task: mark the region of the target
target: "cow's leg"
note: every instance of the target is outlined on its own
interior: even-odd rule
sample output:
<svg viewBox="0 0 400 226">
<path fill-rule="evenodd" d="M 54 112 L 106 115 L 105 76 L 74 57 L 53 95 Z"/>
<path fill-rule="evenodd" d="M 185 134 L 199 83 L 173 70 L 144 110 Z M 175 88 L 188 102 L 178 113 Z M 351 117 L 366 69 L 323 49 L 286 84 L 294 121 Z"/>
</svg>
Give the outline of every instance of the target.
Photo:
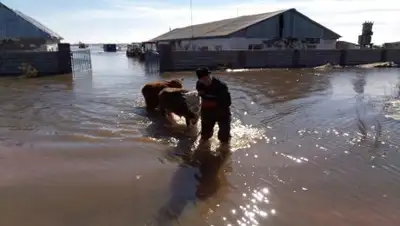
<svg viewBox="0 0 400 226">
<path fill-rule="evenodd" d="M 165 118 L 167 121 L 169 126 L 171 126 L 175 124 L 176 124 L 176 123 L 172 114 L 172 112 L 166 111 Z"/>
<path fill-rule="evenodd" d="M 185 116 L 185 119 L 187 128 L 191 128 L 197 124 L 199 117 L 199 115 L 191 113 L 193 115 L 189 116 Z"/>
<path fill-rule="evenodd" d="M 187 129 L 188 127 L 189 129 L 192 125 L 190 118 L 186 116 L 185 119 Z"/>
<path fill-rule="evenodd" d="M 158 99 L 153 97 L 145 97 L 146 110 L 150 112 L 154 112 L 158 106 Z"/>
</svg>

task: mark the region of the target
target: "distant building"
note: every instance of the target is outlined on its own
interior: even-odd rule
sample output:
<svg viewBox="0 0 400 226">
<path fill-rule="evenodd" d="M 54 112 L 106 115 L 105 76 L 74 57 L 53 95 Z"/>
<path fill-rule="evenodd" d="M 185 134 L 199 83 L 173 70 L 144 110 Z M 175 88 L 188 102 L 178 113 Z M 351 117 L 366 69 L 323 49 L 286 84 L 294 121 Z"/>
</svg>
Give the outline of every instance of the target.
<svg viewBox="0 0 400 226">
<path fill-rule="evenodd" d="M 384 48 L 393 49 L 400 49 L 400 41 L 398 42 L 385 43 L 381 46 Z"/>
<path fill-rule="evenodd" d="M 357 44 L 345 41 L 337 41 L 336 44 L 336 49 L 360 49 L 360 46 Z"/>
<path fill-rule="evenodd" d="M 244 16 L 180 28 L 174 29 L 144 43 L 158 43 L 163 44 L 168 43 L 172 45 L 175 51 L 210 51 L 233 50 L 255 50 L 278 49 L 336 49 L 336 42 L 341 36 L 297 11 L 296 9 L 288 9 L 274 12 Z"/>
<path fill-rule="evenodd" d="M 63 39 L 62 37 L 34 19 L 16 10 L 11 9 L 0 2 L 0 49 L 14 49 L 25 50 L 45 50 L 55 46 Z"/>
</svg>

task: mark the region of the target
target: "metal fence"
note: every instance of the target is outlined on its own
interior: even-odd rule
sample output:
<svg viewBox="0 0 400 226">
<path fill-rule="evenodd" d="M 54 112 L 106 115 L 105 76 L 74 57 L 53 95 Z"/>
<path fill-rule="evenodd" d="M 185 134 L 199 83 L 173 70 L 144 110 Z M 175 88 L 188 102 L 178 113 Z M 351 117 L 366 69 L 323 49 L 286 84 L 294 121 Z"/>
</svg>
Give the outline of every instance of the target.
<svg viewBox="0 0 400 226">
<path fill-rule="evenodd" d="M 89 49 L 84 49 L 86 50 L 75 50 L 71 51 L 71 61 L 72 71 L 75 72 L 87 72 L 92 70 L 91 58 L 91 54 Z"/>
<path fill-rule="evenodd" d="M 159 58 L 160 60 L 159 53 L 155 52 L 154 52 L 146 52 L 144 58 L 145 68 L 147 73 L 157 73 L 160 71 Z"/>
</svg>

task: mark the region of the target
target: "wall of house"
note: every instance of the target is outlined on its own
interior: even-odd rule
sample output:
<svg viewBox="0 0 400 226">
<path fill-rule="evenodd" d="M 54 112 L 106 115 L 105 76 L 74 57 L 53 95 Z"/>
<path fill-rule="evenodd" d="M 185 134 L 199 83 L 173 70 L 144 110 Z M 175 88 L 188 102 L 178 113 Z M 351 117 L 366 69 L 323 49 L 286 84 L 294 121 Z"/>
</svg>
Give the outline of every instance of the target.
<svg viewBox="0 0 400 226">
<path fill-rule="evenodd" d="M 336 45 L 336 49 L 360 49 L 360 46 L 359 45 L 347 42 L 337 42 Z"/>
<path fill-rule="evenodd" d="M 57 52 L 0 52 L 0 75 L 6 75 L 23 74 L 21 66 L 22 68 L 23 62 L 31 65 L 39 71 L 46 74 L 57 74 L 58 70 L 58 61 Z"/>
<path fill-rule="evenodd" d="M 279 33 L 279 17 L 273 17 L 267 20 L 266 20 L 244 29 L 236 32 L 231 35 L 231 37 L 252 38 L 274 39 L 280 38 Z M 288 26 L 284 26 L 285 29 Z"/>
<path fill-rule="evenodd" d="M 307 38 L 321 39 L 322 40 L 333 42 L 337 39 L 336 34 L 320 26 L 315 22 L 308 18 L 302 14 L 294 10 L 290 10 L 281 14 L 269 19 L 234 33 L 232 37 L 262 38 L 267 39 L 272 39 L 289 38 L 287 37 L 295 38 L 299 40 L 303 40 Z M 281 37 L 279 24 L 280 22 L 280 16 L 282 16 L 283 22 L 282 36 Z M 323 46 L 329 45 L 330 47 L 333 43 L 326 44 L 322 42 L 319 44 Z"/>
<path fill-rule="evenodd" d="M 303 15 L 297 12 L 291 11 L 287 13 L 291 13 L 293 24 L 291 34 L 292 37 L 301 38 L 319 38 L 323 39 L 328 40 L 336 39 L 337 38 L 335 34 L 328 30 L 320 26 Z"/>
<path fill-rule="evenodd" d="M 0 4 L 0 38 L 11 38 L 24 37 L 28 37 L 35 38 L 33 37 L 41 38 L 46 36 L 48 35 L 44 32 L 38 29 L 34 26 L 28 22 L 24 20 L 18 16 L 12 11 Z"/>
<path fill-rule="evenodd" d="M 394 49 L 400 49 L 400 42 L 396 42 L 394 43 L 385 43 L 383 44 L 383 48 Z"/>
<path fill-rule="evenodd" d="M 270 49 L 268 50 L 281 49 L 336 49 L 336 40 L 320 40 L 320 43 L 312 45 L 298 41 L 291 42 L 289 44 L 283 40 L 269 41 L 268 39 L 260 38 L 243 38 L 237 37 L 235 38 L 225 38 L 203 39 L 189 40 L 175 41 L 173 47 L 174 51 L 213 51 L 236 50 L 249 50 L 249 45 L 259 45 L 258 47 L 262 49 L 255 48 L 255 51 L 259 50 L 263 50 Z M 160 44 L 168 44 L 166 43 L 160 42 Z"/>
<path fill-rule="evenodd" d="M 28 50 L 45 51 L 46 49 L 46 40 L 40 39 L 29 39 L 26 38 L 22 39 L 6 39 L 0 40 L 0 50 Z"/>
<path fill-rule="evenodd" d="M 234 68 L 284 68 L 313 67 L 323 65 L 328 63 L 336 65 L 347 65 L 351 66 L 355 65 L 391 61 L 400 64 L 400 50 L 368 49 L 355 49 L 353 50 L 279 50 L 257 51 L 195 51 L 183 51 L 171 52 L 167 54 L 160 53 L 161 59 L 166 58 L 170 59 L 169 65 L 164 65 L 164 68 L 159 69 L 163 71 L 168 71 L 191 70 L 203 66 L 207 66 L 211 68 L 225 67 Z"/>
</svg>

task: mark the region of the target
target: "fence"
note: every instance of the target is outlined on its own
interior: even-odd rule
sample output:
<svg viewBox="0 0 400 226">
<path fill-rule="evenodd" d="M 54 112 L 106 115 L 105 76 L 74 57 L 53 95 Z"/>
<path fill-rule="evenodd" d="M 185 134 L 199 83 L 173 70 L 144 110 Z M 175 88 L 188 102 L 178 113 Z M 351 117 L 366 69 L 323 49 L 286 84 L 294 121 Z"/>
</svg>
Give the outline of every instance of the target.
<svg viewBox="0 0 400 226">
<path fill-rule="evenodd" d="M 160 71 L 160 67 L 159 60 L 160 56 L 158 52 L 149 51 L 144 53 L 144 57 L 145 69 L 147 73 L 157 73 Z"/>
<path fill-rule="evenodd" d="M 0 51 L 0 76 L 21 75 L 26 74 L 27 67 L 30 71 L 34 71 L 35 76 L 40 75 L 71 74 L 74 71 L 87 70 L 91 70 L 91 60 L 89 51 L 83 51 L 78 53 L 72 52 L 68 43 L 60 43 L 58 46 L 58 51 L 30 51 L 12 50 Z"/>
<path fill-rule="evenodd" d="M 2 51 L 0 54 L 0 76 L 23 75 L 26 73 L 26 68 L 28 67 L 36 71 L 37 75 L 44 74 L 58 74 L 62 69 L 62 65 L 59 64 L 59 52 L 48 52 L 18 51 Z"/>
<path fill-rule="evenodd" d="M 201 52 L 197 51 L 171 51 L 168 46 L 161 46 L 160 51 L 160 71 L 171 71 L 192 70 L 201 66 L 207 66 L 213 69 L 217 68 L 226 67 L 234 69 L 245 68 L 302 68 L 319 66 L 327 63 L 344 66 L 351 66 L 363 64 L 392 61 L 400 65 L 400 50 L 388 49 L 365 49 L 343 50 L 280 50 L 258 51 L 205 51 Z"/>
<path fill-rule="evenodd" d="M 71 62 L 72 72 L 87 72 L 92 70 L 91 58 L 91 54 L 89 49 L 84 49 L 86 50 L 77 50 L 71 51 Z"/>
</svg>

